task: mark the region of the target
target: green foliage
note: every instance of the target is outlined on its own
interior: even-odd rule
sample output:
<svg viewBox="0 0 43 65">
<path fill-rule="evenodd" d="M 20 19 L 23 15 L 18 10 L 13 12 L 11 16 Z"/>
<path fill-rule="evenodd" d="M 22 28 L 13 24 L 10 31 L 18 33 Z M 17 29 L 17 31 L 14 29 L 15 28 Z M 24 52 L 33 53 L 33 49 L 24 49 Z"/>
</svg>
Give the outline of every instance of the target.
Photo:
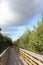
<svg viewBox="0 0 43 65">
<path fill-rule="evenodd" d="M 17 39 L 16 44 L 18 44 L 19 47 L 32 51 L 40 54 L 43 54 L 43 15 L 42 17 L 42 21 L 40 21 L 38 22 L 38 26 L 36 28 L 34 25 L 34 30 L 32 30 L 32 31 L 27 29 L 24 34 L 20 37 L 19 42 Z"/>
<path fill-rule="evenodd" d="M 0 53 L 9 46 L 12 45 L 12 41 L 9 37 L 5 36 L 3 36 L 0 32 Z"/>
</svg>

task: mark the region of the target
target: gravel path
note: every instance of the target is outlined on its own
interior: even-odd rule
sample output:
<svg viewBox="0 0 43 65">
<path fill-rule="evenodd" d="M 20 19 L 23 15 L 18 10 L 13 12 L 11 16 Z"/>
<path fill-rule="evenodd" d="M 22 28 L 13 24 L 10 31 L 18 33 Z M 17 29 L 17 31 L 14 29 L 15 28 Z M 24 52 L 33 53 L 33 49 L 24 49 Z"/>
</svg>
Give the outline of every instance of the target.
<svg viewBox="0 0 43 65">
<path fill-rule="evenodd" d="M 10 51 L 9 57 L 6 65 L 27 65 L 27 64 L 18 54 L 13 47 L 12 47 Z"/>
</svg>

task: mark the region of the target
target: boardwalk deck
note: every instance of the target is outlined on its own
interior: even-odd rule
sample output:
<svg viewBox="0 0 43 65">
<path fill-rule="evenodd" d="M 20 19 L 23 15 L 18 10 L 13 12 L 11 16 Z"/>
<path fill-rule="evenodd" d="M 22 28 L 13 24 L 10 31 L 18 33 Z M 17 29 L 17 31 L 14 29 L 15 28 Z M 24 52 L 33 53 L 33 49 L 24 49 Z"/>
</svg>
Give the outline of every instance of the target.
<svg viewBox="0 0 43 65">
<path fill-rule="evenodd" d="M 6 65 L 28 65 L 18 54 L 13 47 L 10 49 L 10 52 L 8 60 Z"/>
</svg>

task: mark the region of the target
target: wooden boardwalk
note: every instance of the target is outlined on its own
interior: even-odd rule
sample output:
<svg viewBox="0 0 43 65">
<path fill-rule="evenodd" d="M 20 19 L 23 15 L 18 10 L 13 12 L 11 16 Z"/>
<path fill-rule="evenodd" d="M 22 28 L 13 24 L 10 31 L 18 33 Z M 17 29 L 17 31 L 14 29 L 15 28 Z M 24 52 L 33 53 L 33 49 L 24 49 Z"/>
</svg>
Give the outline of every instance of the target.
<svg viewBox="0 0 43 65">
<path fill-rule="evenodd" d="M 28 65 L 18 54 L 13 47 L 10 49 L 9 57 L 6 65 Z"/>
</svg>

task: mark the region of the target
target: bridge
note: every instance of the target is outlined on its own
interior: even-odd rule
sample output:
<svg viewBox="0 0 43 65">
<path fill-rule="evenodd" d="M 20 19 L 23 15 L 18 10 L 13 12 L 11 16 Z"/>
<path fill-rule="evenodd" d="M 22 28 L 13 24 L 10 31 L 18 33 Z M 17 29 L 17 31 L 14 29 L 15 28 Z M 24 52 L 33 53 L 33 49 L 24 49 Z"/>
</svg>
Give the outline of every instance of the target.
<svg viewBox="0 0 43 65">
<path fill-rule="evenodd" d="M 19 48 L 19 51 L 17 48 L 13 47 L 8 47 L 7 49 L 3 51 L 0 55 L 0 65 L 43 65 L 43 56 L 29 51 Z"/>
</svg>

